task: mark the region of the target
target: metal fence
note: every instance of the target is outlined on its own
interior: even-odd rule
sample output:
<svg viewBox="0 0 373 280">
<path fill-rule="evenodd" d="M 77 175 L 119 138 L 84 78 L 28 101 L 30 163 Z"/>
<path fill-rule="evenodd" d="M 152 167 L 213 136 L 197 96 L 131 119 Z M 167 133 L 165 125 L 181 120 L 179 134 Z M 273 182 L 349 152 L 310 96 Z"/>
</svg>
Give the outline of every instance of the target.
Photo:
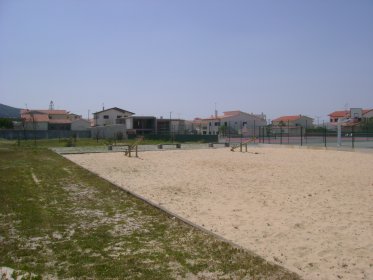
<svg viewBox="0 0 373 280">
<path fill-rule="evenodd" d="M 255 135 L 255 140 L 252 142 L 259 143 L 289 145 L 311 146 L 328 147 L 359 148 L 369 148 L 373 149 L 373 130 L 357 128 L 358 127 L 343 127 L 341 133 L 341 141 L 339 146 L 338 139 L 338 135 L 337 131 L 329 130 L 326 128 L 313 129 L 307 130 L 302 127 L 296 127 L 283 129 L 272 129 L 269 127 L 261 127 L 258 135 Z M 245 142 L 253 139 L 254 135 L 246 135 L 235 134 L 219 138 L 221 142 L 236 143 Z"/>
</svg>

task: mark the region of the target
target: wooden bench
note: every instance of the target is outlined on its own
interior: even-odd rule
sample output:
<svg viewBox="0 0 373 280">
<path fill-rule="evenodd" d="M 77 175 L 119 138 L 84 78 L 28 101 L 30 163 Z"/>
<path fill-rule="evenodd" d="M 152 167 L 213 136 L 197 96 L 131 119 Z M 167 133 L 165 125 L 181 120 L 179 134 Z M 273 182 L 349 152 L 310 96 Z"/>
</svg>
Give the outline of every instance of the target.
<svg viewBox="0 0 373 280">
<path fill-rule="evenodd" d="M 181 144 L 177 143 L 169 143 L 165 144 L 158 144 L 158 149 L 163 149 L 163 146 L 168 145 L 175 145 L 176 148 L 180 149 L 181 148 Z"/>
<path fill-rule="evenodd" d="M 225 145 L 223 146 L 228 147 L 231 145 L 227 142 L 225 143 L 209 143 L 208 147 L 209 146 L 210 147 L 214 147 L 214 145 Z"/>
</svg>

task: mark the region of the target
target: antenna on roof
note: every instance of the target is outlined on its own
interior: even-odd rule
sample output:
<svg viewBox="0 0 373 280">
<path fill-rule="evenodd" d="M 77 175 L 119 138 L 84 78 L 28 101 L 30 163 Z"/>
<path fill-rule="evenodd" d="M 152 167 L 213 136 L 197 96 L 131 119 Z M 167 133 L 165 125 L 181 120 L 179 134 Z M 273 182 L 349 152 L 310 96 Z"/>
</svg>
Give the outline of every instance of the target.
<svg viewBox="0 0 373 280">
<path fill-rule="evenodd" d="M 102 110 L 104 111 L 105 110 L 104 103 L 102 103 Z"/>
<path fill-rule="evenodd" d="M 54 102 L 52 101 L 50 101 L 49 108 L 49 110 L 54 110 Z"/>
</svg>

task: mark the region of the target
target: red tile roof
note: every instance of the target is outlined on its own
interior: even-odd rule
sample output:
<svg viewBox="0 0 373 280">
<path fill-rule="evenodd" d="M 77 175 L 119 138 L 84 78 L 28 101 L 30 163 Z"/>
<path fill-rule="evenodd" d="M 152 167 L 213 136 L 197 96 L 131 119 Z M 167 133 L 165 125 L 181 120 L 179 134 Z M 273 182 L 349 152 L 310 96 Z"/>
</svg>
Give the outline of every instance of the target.
<svg viewBox="0 0 373 280">
<path fill-rule="evenodd" d="M 23 119 L 27 122 L 49 122 L 49 118 L 48 115 L 42 114 L 22 114 L 21 117 Z"/>
<path fill-rule="evenodd" d="M 26 114 L 30 113 L 37 114 L 61 115 L 66 115 L 69 113 L 65 110 L 41 110 L 31 109 L 33 110 L 25 109 L 21 109 L 21 114 Z"/>
<path fill-rule="evenodd" d="M 350 112 L 348 111 L 334 111 L 333 113 L 329 114 L 330 117 L 337 118 L 349 117 L 350 116 Z"/>
<path fill-rule="evenodd" d="M 283 116 L 273 120 L 273 122 L 279 122 L 283 121 L 281 122 L 295 121 L 301 118 L 301 115 L 297 115 L 293 116 Z"/>
<path fill-rule="evenodd" d="M 224 116 L 222 117 L 228 117 L 237 115 L 241 113 L 241 111 L 237 110 L 235 111 L 229 111 L 223 112 Z"/>
</svg>

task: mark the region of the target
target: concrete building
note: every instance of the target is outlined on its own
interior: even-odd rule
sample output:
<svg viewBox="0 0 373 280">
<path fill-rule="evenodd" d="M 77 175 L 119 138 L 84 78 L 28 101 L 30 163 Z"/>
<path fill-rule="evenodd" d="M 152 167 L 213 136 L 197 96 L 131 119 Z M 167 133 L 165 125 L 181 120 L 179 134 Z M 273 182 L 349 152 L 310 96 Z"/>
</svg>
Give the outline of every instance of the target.
<svg viewBox="0 0 373 280">
<path fill-rule="evenodd" d="M 180 119 L 169 119 L 159 118 L 161 119 L 157 119 L 157 133 L 160 134 L 166 134 L 170 133 L 177 134 L 191 134 L 192 132 L 192 122 L 186 120 Z"/>
<path fill-rule="evenodd" d="M 133 134 L 140 135 L 152 133 L 156 133 L 157 129 L 157 122 L 155 117 L 151 116 L 131 116 L 125 118 L 125 122 L 127 130 L 127 134 Z"/>
</svg>

